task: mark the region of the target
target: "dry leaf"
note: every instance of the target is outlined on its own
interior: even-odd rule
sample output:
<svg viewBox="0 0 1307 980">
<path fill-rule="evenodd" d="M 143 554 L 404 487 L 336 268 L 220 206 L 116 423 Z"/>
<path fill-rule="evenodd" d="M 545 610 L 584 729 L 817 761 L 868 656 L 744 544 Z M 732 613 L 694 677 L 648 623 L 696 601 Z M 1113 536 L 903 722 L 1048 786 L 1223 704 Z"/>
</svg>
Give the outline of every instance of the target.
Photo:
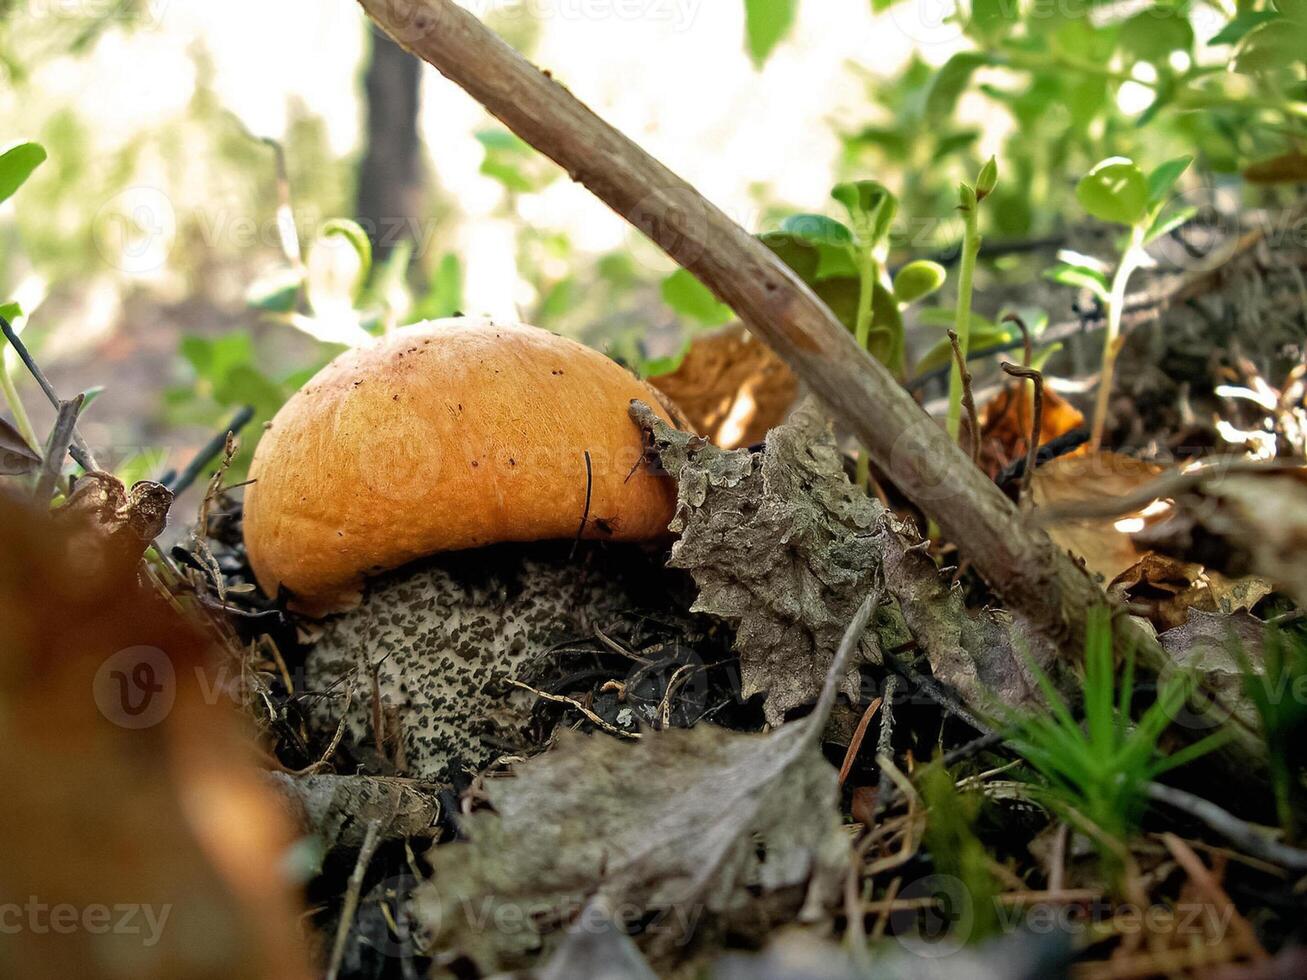
<svg viewBox="0 0 1307 980">
<path fill-rule="evenodd" d="M 1246 552 L 1254 569 L 1289 592 L 1300 606 L 1307 607 L 1307 533 L 1307 470 L 1296 473 L 1235 474 L 1214 478 L 1204 484 L 1203 491 L 1225 505 L 1214 510 L 1205 508 L 1199 519 L 1212 531 L 1221 535 L 1234 546 Z"/>
<path fill-rule="evenodd" d="M 1032 495 L 1035 506 L 1070 505 L 1081 502 L 1099 504 L 1106 498 L 1125 497 L 1153 481 L 1162 470 L 1157 466 L 1123 455 L 1103 452 L 1095 454 L 1077 454 L 1055 458 L 1037 469 L 1032 481 Z M 1141 551 L 1131 539 L 1131 533 L 1143 528 L 1148 519 L 1142 511 L 1110 518 L 1068 519 L 1045 526 L 1054 543 L 1084 561 L 1086 569 L 1110 583 L 1141 559 Z"/>
<path fill-rule="evenodd" d="M 1197 564 L 1154 553 L 1146 553 L 1136 563 L 1113 580 L 1107 591 L 1128 602 L 1137 610 L 1146 608 L 1148 617 L 1159 630 L 1168 630 L 1184 624 L 1193 609 L 1230 615 L 1236 612 L 1249 610 L 1274 590 L 1272 584 L 1256 575 L 1232 579 Z"/>
<path fill-rule="evenodd" d="M 30 925 L 3 937 L 4 975 L 33 980 L 78 977 L 130 980 L 211 980 L 220 976 L 293 980 L 309 976 L 290 883 L 283 878 L 283 859 L 295 833 L 258 777 L 253 739 L 223 688 L 223 676 L 239 676 L 239 666 L 218 656 L 203 633 L 182 618 L 160 594 L 140 588 L 133 568 L 127 574 L 88 557 L 48 513 L 0 500 L 0 722 L 0 783 L 6 790 L 0 814 L 5 902 L 15 898 Z M 70 910 L 73 928 L 52 927 L 56 908 Z"/>
<path fill-rule="evenodd" d="M 1033 398 L 1025 381 L 1005 386 L 980 409 L 981 447 L 981 464 L 989 476 L 995 477 L 1014 460 L 1025 458 L 1033 425 Z M 1085 418 L 1081 412 L 1050 389 L 1044 391 L 1039 442 L 1041 446 L 1082 426 Z"/>
<path fill-rule="evenodd" d="M 516 778 L 488 781 L 485 792 L 495 812 L 478 812 L 464 820 L 467 841 L 432 850 L 433 878 L 418 891 L 418 914 L 432 933 L 437 951 L 469 955 L 484 969 L 517 965 L 547 946 L 550 938 L 598 898 L 613 908 L 632 906 L 644 915 L 646 941 L 660 937 L 674 943 L 689 936 L 701 914 L 725 914 L 748 906 L 758 895 L 807 886 L 813 908 L 835 897 L 848 860 L 848 843 L 842 831 L 835 772 L 801 721 L 766 735 L 737 733 L 702 725 L 693 729 L 650 732 L 634 743 L 567 733 L 554 749 L 520 766 Z"/>
<path fill-rule="evenodd" d="M 680 535 L 669 564 L 689 570 L 701 592 L 693 608 L 735 624 L 744 696 L 766 692 L 765 711 L 772 724 L 816 698 L 845 625 L 877 579 L 896 602 L 881 611 L 863 640 L 860 660 L 877 664 L 880 650 L 912 642 L 928 656 L 935 677 L 954 688 L 970 705 L 1038 703 L 1038 688 L 1028 672 L 1030 659 L 1059 676 L 1053 650 L 1032 639 L 1024 625 L 997 611 L 972 616 L 930 558 L 919 535 L 876 500 L 849 483 L 828 422 L 811 399 L 800 405 L 785 424 L 769 432 L 764 453 L 728 452 L 670 428 L 637 403 L 632 413 L 650 433 L 664 467 L 678 480 L 678 510 L 671 529 Z M 851 669 L 843 691 L 856 696 L 857 674 Z"/>
<path fill-rule="evenodd" d="M 648 379 L 652 385 L 670 398 L 685 413 L 693 429 L 725 449 L 756 444 L 785 417 L 797 397 L 797 380 L 785 362 L 740 324 L 733 324 L 720 330 L 698 336 L 691 343 L 687 354 L 676 372 Z"/>
<path fill-rule="evenodd" d="M 0 476 L 25 475 L 36 471 L 42 463 L 42 457 L 34 452 L 19 432 L 4 420 L 0 418 Z"/>
</svg>

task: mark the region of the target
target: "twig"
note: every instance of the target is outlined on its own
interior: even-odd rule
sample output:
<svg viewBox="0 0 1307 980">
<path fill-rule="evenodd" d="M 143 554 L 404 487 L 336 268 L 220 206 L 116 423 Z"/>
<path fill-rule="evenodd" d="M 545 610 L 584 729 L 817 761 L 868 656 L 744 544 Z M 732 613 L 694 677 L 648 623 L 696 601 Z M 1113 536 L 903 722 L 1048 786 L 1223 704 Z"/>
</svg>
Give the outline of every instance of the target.
<svg viewBox="0 0 1307 980">
<path fill-rule="evenodd" d="M 881 590 L 878 586 L 863 601 L 845 631 L 827 674 L 816 706 L 810 716 L 805 720 L 809 727 L 808 738 L 814 741 L 819 738 L 828 721 L 841 685 L 853 656 L 860 643 L 867 624 L 880 602 Z"/>
<path fill-rule="evenodd" d="M 1022 519 L 1016 506 L 931 419 L 885 367 L 869 355 L 822 301 L 768 248 L 661 163 L 592 112 L 555 79 L 537 69 L 454 0 L 359 0 L 362 9 L 403 47 L 429 62 L 533 147 L 548 156 L 704 283 L 774 350 L 853 433 L 891 481 L 957 545 L 999 597 L 1062 651 L 1084 650 L 1088 611 L 1105 603 L 1103 591 L 1067 553 L 1055 547 L 1043 530 Z M 1140 668 L 1158 674 L 1171 666 L 1166 653 L 1129 616 L 1112 619 L 1119 643 L 1137 649 Z M 1256 734 L 1243 725 L 1223 751 L 1228 774 L 1253 778 L 1266 749 Z"/>
<path fill-rule="evenodd" d="M 1220 886 L 1199 857 L 1177 836 L 1171 833 L 1162 834 L 1163 842 L 1177 862 L 1184 870 L 1195 887 L 1213 906 L 1228 916 L 1228 923 L 1246 954 L 1254 960 L 1268 960 L 1269 956 L 1258 940 L 1250 924 L 1237 910 L 1226 891 Z"/>
<path fill-rule="evenodd" d="M 68 453 L 77 419 L 86 396 L 80 392 L 74 399 L 60 403 L 56 420 L 47 443 L 42 469 L 35 491 L 35 500 L 40 507 L 48 506 L 62 472 L 63 462 Z"/>
<path fill-rule="evenodd" d="M 1022 334 L 1023 352 L 1023 367 L 1030 368 L 1033 363 L 1033 343 L 1031 334 L 1023 318 L 1015 312 L 1009 312 L 1003 317 L 1001 322 L 1014 324 Z"/>
<path fill-rule="evenodd" d="M 861 748 L 868 727 L 870 722 L 883 703 L 882 698 L 876 698 L 868 706 L 861 718 L 848 747 L 840 770 L 838 779 L 839 785 L 843 786 Z"/>
<path fill-rule="evenodd" d="M 1025 470 L 1022 475 L 1018 499 L 1025 500 L 1028 495 L 1038 459 L 1039 446 L 1042 434 L 1044 384 L 1042 372 L 1029 367 L 1019 367 L 1009 362 L 1003 362 L 1002 367 L 1003 371 L 1010 376 L 1027 380 L 1033 383 L 1033 402 L 1032 427 L 1028 442 Z"/>
<path fill-rule="evenodd" d="M 972 376 L 967 367 L 967 360 L 962 351 L 959 337 L 955 330 L 950 329 L 947 333 L 951 344 L 954 360 L 959 370 L 962 386 L 962 404 L 967 413 L 970 432 L 970 456 L 973 462 L 978 461 L 980 444 L 979 421 L 972 388 Z"/>
<path fill-rule="evenodd" d="M 902 681 L 898 674 L 890 674 L 886 677 L 883 698 L 883 704 L 877 746 L 877 757 L 893 758 L 894 704 Z M 888 809 L 888 804 L 894 794 L 893 785 L 887 772 L 881 768 L 877 790 L 877 801 L 872 815 L 878 817 Z"/>
<path fill-rule="evenodd" d="M 162 483 L 179 496 L 195 482 L 204 469 L 225 449 L 229 435 L 238 435 L 253 418 L 255 411 L 252 406 L 245 406 L 240 409 L 221 432 L 213 436 L 196 454 L 179 474 L 169 479 L 168 475 L 161 479 Z"/>
<path fill-rule="evenodd" d="M 511 678 L 506 681 L 511 685 L 531 693 L 545 700 L 555 703 L 566 705 L 578 711 L 588 719 L 593 724 L 612 735 L 632 740 L 637 740 L 641 738 L 640 733 L 628 732 L 618 728 L 605 720 L 599 715 L 576 700 L 565 696 L 553 694 L 534 688 L 520 681 Z"/>
<path fill-rule="evenodd" d="M 368 867 L 380 841 L 382 822 L 379 818 L 370 822 L 353 871 L 349 880 L 334 940 L 331 957 L 326 974 L 326 980 L 337 980 L 350 930 L 358 905 L 361 891 Z"/>
<path fill-rule="evenodd" d="M 1210 801 L 1181 789 L 1154 782 L 1147 786 L 1147 795 L 1153 800 L 1165 803 L 1197 819 L 1244 851 L 1253 856 L 1294 871 L 1307 872 L 1307 851 L 1288 846 L 1272 839 L 1247 822 L 1236 817 Z"/>
<path fill-rule="evenodd" d="M 1210 479 L 1236 474 L 1265 475 L 1288 473 L 1302 473 L 1306 469 L 1300 461 L 1251 461 L 1236 456 L 1225 460 L 1219 459 L 1205 463 L 1201 467 L 1183 472 L 1175 470 L 1163 474 L 1137 490 L 1125 495 L 1093 500 L 1074 501 L 1040 508 L 1035 517 L 1036 522 L 1043 524 L 1055 523 L 1071 519 L 1106 519 L 1131 513 L 1145 507 L 1154 500 L 1170 498 L 1200 487 Z"/>
<path fill-rule="evenodd" d="M 58 411 L 63 403 L 48 379 L 6 317 L 0 316 L 0 329 L 42 390 L 53 407 Z M 88 472 L 101 470 L 93 454 L 78 432 L 74 424 L 69 452 L 77 463 Z"/>
</svg>

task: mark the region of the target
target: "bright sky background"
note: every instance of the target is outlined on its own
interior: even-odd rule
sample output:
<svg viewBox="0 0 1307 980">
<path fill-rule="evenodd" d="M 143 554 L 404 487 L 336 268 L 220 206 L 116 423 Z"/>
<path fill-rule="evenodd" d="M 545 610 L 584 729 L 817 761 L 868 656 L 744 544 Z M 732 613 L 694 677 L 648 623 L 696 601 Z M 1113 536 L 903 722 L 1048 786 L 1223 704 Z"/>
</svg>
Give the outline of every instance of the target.
<svg viewBox="0 0 1307 980">
<path fill-rule="evenodd" d="M 913 42 L 927 42 L 926 55 L 944 59 L 956 43 L 956 28 L 932 29 L 913 22 L 914 4 L 874 19 L 867 0 L 809 0 L 800 4 L 798 28 L 758 73 L 743 50 L 743 0 L 525 0 L 543 18 L 536 59 L 596 110 L 675 169 L 748 228 L 756 230 L 758 219 L 750 184 L 770 185 L 772 197 L 801 208 L 824 208 L 839 148 L 830 120 L 862 121 L 866 113 L 862 84 L 847 66 L 851 60 L 889 74 L 907 57 Z M 281 136 L 292 97 L 326 120 L 334 150 L 344 154 L 357 149 L 360 136 L 360 70 L 366 36 L 362 12 L 353 0 L 148 0 L 150 20 L 135 32 L 108 35 L 89 58 L 60 60 L 40 67 L 34 80 L 46 97 L 65 100 L 98 125 L 96 137 L 108 147 L 184 107 L 195 83 L 190 51 L 202 43 L 213 63 L 217 95 L 258 134 Z M 457 245 L 468 271 L 466 298 L 469 311 L 507 314 L 523 298 L 502 288 L 517 279 L 513 263 L 513 222 L 495 213 L 503 189 L 478 171 L 483 152 L 473 133 L 488 124 L 484 112 L 459 89 L 428 68 L 425 79 L 422 127 L 440 183 L 467 213 Z M 567 232 L 582 251 L 602 252 L 622 243 L 625 225 L 579 187 L 562 180 L 539 194 L 523 197 L 517 220 Z M 464 5 L 480 14 L 509 0 L 465 0 Z"/>
</svg>

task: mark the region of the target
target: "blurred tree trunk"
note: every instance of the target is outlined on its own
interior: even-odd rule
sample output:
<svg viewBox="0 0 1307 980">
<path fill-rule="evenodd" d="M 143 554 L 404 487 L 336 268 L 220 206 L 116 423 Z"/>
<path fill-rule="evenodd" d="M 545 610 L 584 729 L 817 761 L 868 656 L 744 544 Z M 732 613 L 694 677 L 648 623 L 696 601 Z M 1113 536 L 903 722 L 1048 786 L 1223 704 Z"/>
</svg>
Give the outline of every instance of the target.
<svg viewBox="0 0 1307 980">
<path fill-rule="evenodd" d="M 357 218 L 371 236 L 378 259 L 384 259 L 399 242 L 408 239 L 420 247 L 426 199 L 420 139 L 418 133 L 419 93 L 422 63 L 395 44 L 390 38 L 374 27 L 372 31 L 372 52 L 365 79 L 366 115 L 366 150 L 360 171 L 356 205 Z"/>
</svg>

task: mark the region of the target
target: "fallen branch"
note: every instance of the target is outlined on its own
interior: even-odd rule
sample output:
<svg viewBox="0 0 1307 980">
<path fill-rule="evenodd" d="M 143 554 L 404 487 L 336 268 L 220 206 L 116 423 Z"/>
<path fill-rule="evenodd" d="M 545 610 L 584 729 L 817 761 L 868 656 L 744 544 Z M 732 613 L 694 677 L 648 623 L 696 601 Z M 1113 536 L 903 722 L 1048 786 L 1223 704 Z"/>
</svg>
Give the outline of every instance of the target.
<svg viewBox="0 0 1307 980">
<path fill-rule="evenodd" d="M 662 164 L 592 112 L 550 76 L 531 65 L 477 18 L 450 0 L 358 0 L 365 11 L 403 47 L 436 67 L 529 144 L 550 158 L 696 276 L 737 313 L 851 429 L 887 476 L 953 540 L 1000 597 L 1065 652 L 1083 650 L 1087 610 L 1105 603 L 1104 594 L 1066 553 L 1056 548 L 1044 532 L 1019 519 L 1017 509 L 878 362 L 865 352 L 825 305 L 769 249 Z M 1141 666 L 1158 673 L 1168 665 L 1164 652 L 1126 616 L 1113 617 L 1119 640 L 1138 649 Z M 1247 753 L 1260 753 L 1261 746 L 1249 731 L 1240 742 Z"/>
</svg>

